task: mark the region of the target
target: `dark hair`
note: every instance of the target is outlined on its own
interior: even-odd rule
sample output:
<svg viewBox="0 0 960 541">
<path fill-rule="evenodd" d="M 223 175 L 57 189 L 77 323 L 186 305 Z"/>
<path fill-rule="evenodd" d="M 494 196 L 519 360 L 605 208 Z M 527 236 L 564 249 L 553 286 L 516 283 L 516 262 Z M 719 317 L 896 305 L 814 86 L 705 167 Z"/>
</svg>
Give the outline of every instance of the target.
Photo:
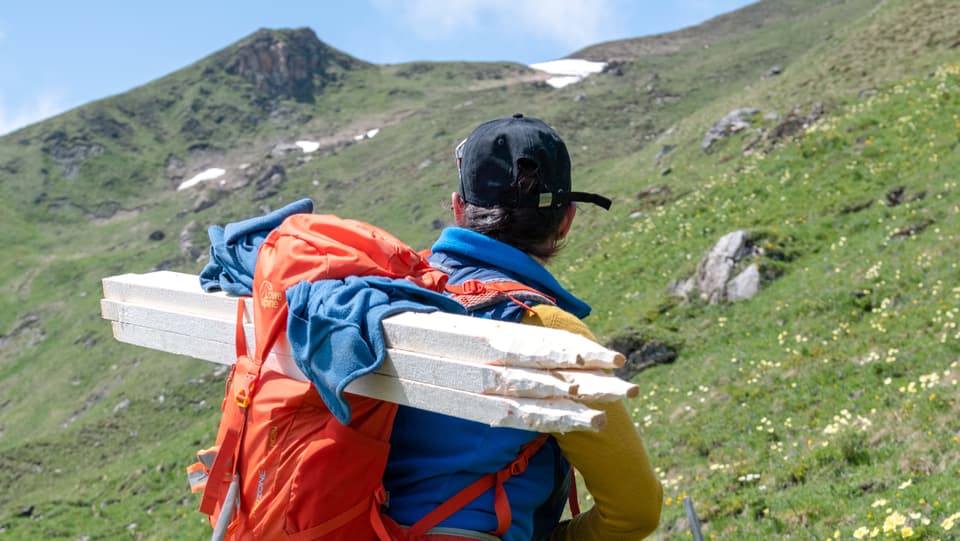
<svg viewBox="0 0 960 541">
<path fill-rule="evenodd" d="M 463 226 L 512 246 L 530 255 L 546 260 L 555 255 L 561 246 L 557 238 L 560 225 L 566 212 L 566 207 L 520 208 L 497 207 L 485 208 L 465 203 L 463 217 L 464 221 Z M 517 190 L 522 193 L 541 193 L 543 185 L 540 171 L 535 162 L 521 158 L 517 165 L 519 169 L 516 184 Z"/>
</svg>

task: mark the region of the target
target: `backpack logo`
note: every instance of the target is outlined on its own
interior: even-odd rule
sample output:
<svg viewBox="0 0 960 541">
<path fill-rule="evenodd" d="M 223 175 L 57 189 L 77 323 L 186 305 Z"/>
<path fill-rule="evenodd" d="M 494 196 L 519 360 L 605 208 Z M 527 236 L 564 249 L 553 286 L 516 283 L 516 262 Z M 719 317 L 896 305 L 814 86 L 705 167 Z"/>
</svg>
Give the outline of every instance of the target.
<svg viewBox="0 0 960 541">
<path fill-rule="evenodd" d="M 262 500 L 263 496 L 264 483 L 266 478 L 267 472 L 264 470 L 260 470 L 258 477 L 258 482 L 257 486 L 256 497 L 257 501 Z"/>
<path fill-rule="evenodd" d="M 259 296 L 261 307 L 264 309 L 278 309 L 283 299 L 283 294 L 279 292 L 275 292 L 271 283 L 265 280 L 259 285 Z"/>
</svg>

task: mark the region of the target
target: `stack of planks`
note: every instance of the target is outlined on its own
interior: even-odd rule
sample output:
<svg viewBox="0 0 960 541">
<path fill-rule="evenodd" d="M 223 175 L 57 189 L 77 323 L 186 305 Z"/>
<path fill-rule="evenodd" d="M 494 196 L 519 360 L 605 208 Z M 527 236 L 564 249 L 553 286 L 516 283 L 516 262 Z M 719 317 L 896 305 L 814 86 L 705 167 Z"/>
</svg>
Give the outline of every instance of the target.
<svg viewBox="0 0 960 541">
<path fill-rule="evenodd" d="M 405 312 L 382 320 L 387 343 L 387 359 L 378 371 L 353 381 L 345 392 L 367 396 L 500 427 L 511 427 L 543 432 L 598 430 L 605 422 L 603 412 L 585 405 L 636 396 L 639 387 L 610 375 L 610 370 L 623 364 L 623 356 L 585 338 L 565 331 L 436 312 L 427 314 Z M 166 271 L 143 274 L 127 274 L 103 279 L 102 317 L 112 322 L 114 337 L 122 342 L 228 365 L 234 363 L 237 297 L 202 291 L 197 276 Z M 264 364 L 302 381 L 307 380 L 291 357 L 289 345 L 284 338 L 280 339 Z M 251 305 L 248 298 L 245 317 L 249 352 L 254 350 Z"/>
</svg>

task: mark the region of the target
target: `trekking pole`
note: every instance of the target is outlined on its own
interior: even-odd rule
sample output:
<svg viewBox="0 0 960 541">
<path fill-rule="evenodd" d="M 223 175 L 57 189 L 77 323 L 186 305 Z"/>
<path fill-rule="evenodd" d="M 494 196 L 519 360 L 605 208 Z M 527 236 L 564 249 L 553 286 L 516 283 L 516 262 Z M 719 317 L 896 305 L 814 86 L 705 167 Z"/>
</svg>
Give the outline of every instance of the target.
<svg viewBox="0 0 960 541">
<path fill-rule="evenodd" d="M 693 535 L 694 541 L 705 541 L 701 530 L 701 525 L 693 506 L 692 500 L 688 497 L 684 497 L 683 502 L 690 527 L 691 532 Z"/>
<path fill-rule="evenodd" d="M 238 504 L 237 499 L 237 494 L 239 487 L 239 476 L 235 473 L 228 490 L 227 495 L 222 506 L 211 537 L 211 541 L 224 541 L 227 528 L 233 517 L 234 510 Z"/>
</svg>

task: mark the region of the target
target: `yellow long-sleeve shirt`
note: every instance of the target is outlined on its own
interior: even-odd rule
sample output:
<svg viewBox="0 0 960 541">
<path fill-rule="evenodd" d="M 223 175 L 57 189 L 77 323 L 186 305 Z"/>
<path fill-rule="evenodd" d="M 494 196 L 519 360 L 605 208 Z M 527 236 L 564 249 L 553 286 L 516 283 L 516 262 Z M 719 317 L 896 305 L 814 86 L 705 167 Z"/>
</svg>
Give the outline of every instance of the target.
<svg viewBox="0 0 960 541">
<path fill-rule="evenodd" d="M 590 405 L 594 408 L 605 410 L 607 424 L 598 432 L 581 431 L 553 434 L 567 460 L 580 472 L 595 503 L 593 508 L 568 521 L 561 522 L 549 538 L 554 541 L 616 541 L 639 540 L 650 534 L 658 526 L 662 504 L 662 488 L 654 473 L 642 440 L 622 402 Z M 522 319 L 523 323 L 565 330 L 596 340 L 586 325 L 576 317 L 554 306 L 539 305 Z"/>
</svg>

